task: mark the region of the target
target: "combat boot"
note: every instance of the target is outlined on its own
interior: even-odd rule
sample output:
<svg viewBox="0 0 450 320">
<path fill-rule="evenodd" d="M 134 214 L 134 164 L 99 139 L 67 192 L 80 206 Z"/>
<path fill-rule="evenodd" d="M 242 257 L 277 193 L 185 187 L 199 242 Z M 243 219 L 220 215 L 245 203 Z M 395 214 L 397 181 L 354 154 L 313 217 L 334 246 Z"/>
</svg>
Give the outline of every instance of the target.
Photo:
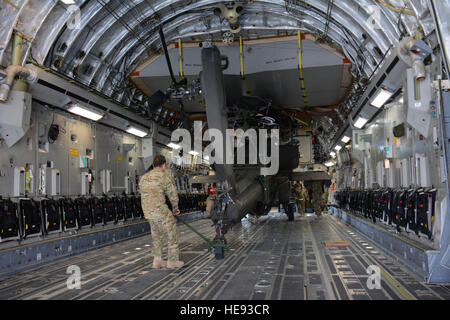
<svg viewBox="0 0 450 320">
<path fill-rule="evenodd" d="M 157 269 L 159 268 L 163 268 L 167 267 L 167 262 L 160 257 L 154 257 L 152 268 Z"/>
<path fill-rule="evenodd" d="M 176 269 L 180 268 L 184 266 L 184 262 L 182 261 L 174 261 L 168 260 L 167 263 L 167 268 L 172 269 Z"/>
</svg>

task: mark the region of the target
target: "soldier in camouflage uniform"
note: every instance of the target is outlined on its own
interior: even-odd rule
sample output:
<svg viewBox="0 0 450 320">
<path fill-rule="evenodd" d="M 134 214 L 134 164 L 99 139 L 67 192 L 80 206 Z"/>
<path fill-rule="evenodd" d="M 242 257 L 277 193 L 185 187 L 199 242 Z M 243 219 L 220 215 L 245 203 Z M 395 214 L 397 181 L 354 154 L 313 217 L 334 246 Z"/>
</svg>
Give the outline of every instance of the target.
<svg viewBox="0 0 450 320">
<path fill-rule="evenodd" d="M 207 203 L 205 211 L 206 211 L 204 218 L 210 218 L 211 216 L 211 210 L 213 209 L 216 198 L 216 193 L 215 189 L 213 185 L 209 185 L 207 189 L 208 195 L 206 202 Z"/>
<path fill-rule="evenodd" d="M 139 187 L 141 191 L 142 207 L 145 217 L 150 223 L 153 242 L 153 247 L 152 254 L 154 257 L 153 268 L 157 268 L 166 267 L 172 269 L 183 267 L 184 263 L 179 260 L 178 235 L 174 215 L 178 215 L 180 212 L 178 208 L 178 195 L 172 178 L 165 172 L 166 168 L 166 160 L 162 155 L 157 155 L 153 161 L 153 169 L 144 174 L 139 183 Z M 164 243 L 164 239 L 167 235 L 168 241 L 168 260 L 167 262 L 162 259 L 162 254 Z M 173 209 L 172 213 L 168 207 L 165 200 L 166 195 L 168 197 Z"/>
<path fill-rule="evenodd" d="M 301 216 L 305 216 L 306 206 L 308 200 L 309 202 L 309 195 L 308 191 L 304 185 L 304 181 L 300 181 L 300 184 L 296 183 L 294 187 L 296 194 L 296 198 L 297 206 Z"/>
</svg>

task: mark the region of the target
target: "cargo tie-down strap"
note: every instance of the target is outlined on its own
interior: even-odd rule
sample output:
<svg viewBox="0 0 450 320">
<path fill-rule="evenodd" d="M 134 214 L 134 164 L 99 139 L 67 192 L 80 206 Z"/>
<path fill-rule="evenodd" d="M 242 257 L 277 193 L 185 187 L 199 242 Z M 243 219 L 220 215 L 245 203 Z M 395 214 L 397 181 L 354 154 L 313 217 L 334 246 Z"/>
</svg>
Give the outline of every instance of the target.
<svg viewBox="0 0 450 320">
<path fill-rule="evenodd" d="M 306 93 L 304 78 L 302 62 L 302 37 L 301 32 L 302 31 L 298 30 L 298 52 L 299 62 L 298 66 L 300 75 L 301 89 L 305 107 L 309 107 L 309 105 Z"/>
<path fill-rule="evenodd" d="M 185 225 L 192 231 L 195 233 L 208 244 L 208 249 L 210 252 L 213 248 L 218 247 L 222 247 L 226 250 L 229 251 L 230 249 L 226 244 L 216 240 L 212 241 L 208 239 L 194 228 L 193 227 L 178 216 L 174 216 L 177 220 L 181 222 Z"/>
<path fill-rule="evenodd" d="M 183 59 L 182 42 L 180 37 L 178 40 L 179 58 L 179 63 L 180 73 L 179 75 L 183 78 L 184 78 L 183 65 Z"/>
</svg>

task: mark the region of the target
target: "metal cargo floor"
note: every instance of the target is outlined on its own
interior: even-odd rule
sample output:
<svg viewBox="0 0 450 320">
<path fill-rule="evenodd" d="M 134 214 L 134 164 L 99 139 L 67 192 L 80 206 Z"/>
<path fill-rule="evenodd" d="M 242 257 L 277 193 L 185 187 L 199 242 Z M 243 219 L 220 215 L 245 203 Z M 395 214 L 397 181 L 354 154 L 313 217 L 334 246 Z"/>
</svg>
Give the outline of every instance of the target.
<svg viewBox="0 0 450 320">
<path fill-rule="evenodd" d="M 272 213 L 247 227 L 236 225 L 226 236 L 231 249 L 223 260 L 215 260 L 214 255 L 207 251 L 207 244 L 183 225 L 179 225 L 181 256 L 187 265 L 179 270 L 151 269 L 151 236 L 143 236 L 84 253 L 15 275 L 0 279 L 0 299 L 180 299 L 195 300 L 199 299 L 286 300 L 301 300 L 340 299 L 344 300 L 379 299 L 450 299 L 450 285 L 430 285 L 422 282 L 360 234 L 339 222 L 330 215 L 303 217 L 296 216 L 294 222 L 288 222 L 285 214 Z M 369 265 L 379 265 L 382 274 L 381 289 L 367 289 L 368 274 L 366 270 Z M 69 265 L 78 265 L 81 271 L 81 289 L 67 289 L 66 282 L 69 276 L 66 271 Z M 210 220 L 199 220 L 191 223 L 201 232 L 211 239 L 215 234 Z"/>
</svg>

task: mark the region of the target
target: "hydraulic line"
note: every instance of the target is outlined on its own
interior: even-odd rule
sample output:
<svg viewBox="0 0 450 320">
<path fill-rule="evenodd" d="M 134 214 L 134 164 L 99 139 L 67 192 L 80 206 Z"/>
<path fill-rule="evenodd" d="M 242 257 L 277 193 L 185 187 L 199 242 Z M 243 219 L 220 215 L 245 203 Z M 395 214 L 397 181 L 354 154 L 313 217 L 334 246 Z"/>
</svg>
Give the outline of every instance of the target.
<svg viewBox="0 0 450 320">
<path fill-rule="evenodd" d="M 376 0 L 377 2 L 391 10 L 398 13 L 402 13 L 413 16 L 416 16 L 414 12 L 410 11 L 405 11 L 407 10 L 397 8 L 387 3 L 382 0 Z"/>
<path fill-rule="evenodd" d="M 16 66 L 21 66 L 22 49 L 23 39 L 22 34 L 18 33 L 20 32 L 15 31 L 14 33 L 12 45 L 12 54 L 11 65 Z M 15 83 L 13 87 L 13 90 L 22 91 L 27 91 L 27 84 L 24 80 L 18 79 Z"/>
<path fill-rule="evenodd" d="M 3 103 L 8 100 L 9 94 L 11 90 L 22 91 L 27 91 L 27 82 L 21 79 L 18 79 L 14 82 L 16 76 L 19 76 L 26 80 L 26 81 L 33 82 L 37 81 L 38 76 L 36 72 L 32 69 L 21 66 L 22 40 L 22 36 L 19 32 L 15 32 L 13 37 L 12 50 L 12 54 L 11 65 L 6 68 L 6 73 L 7 77 L 0 86 L 0 103 Z"/>
</svg>

